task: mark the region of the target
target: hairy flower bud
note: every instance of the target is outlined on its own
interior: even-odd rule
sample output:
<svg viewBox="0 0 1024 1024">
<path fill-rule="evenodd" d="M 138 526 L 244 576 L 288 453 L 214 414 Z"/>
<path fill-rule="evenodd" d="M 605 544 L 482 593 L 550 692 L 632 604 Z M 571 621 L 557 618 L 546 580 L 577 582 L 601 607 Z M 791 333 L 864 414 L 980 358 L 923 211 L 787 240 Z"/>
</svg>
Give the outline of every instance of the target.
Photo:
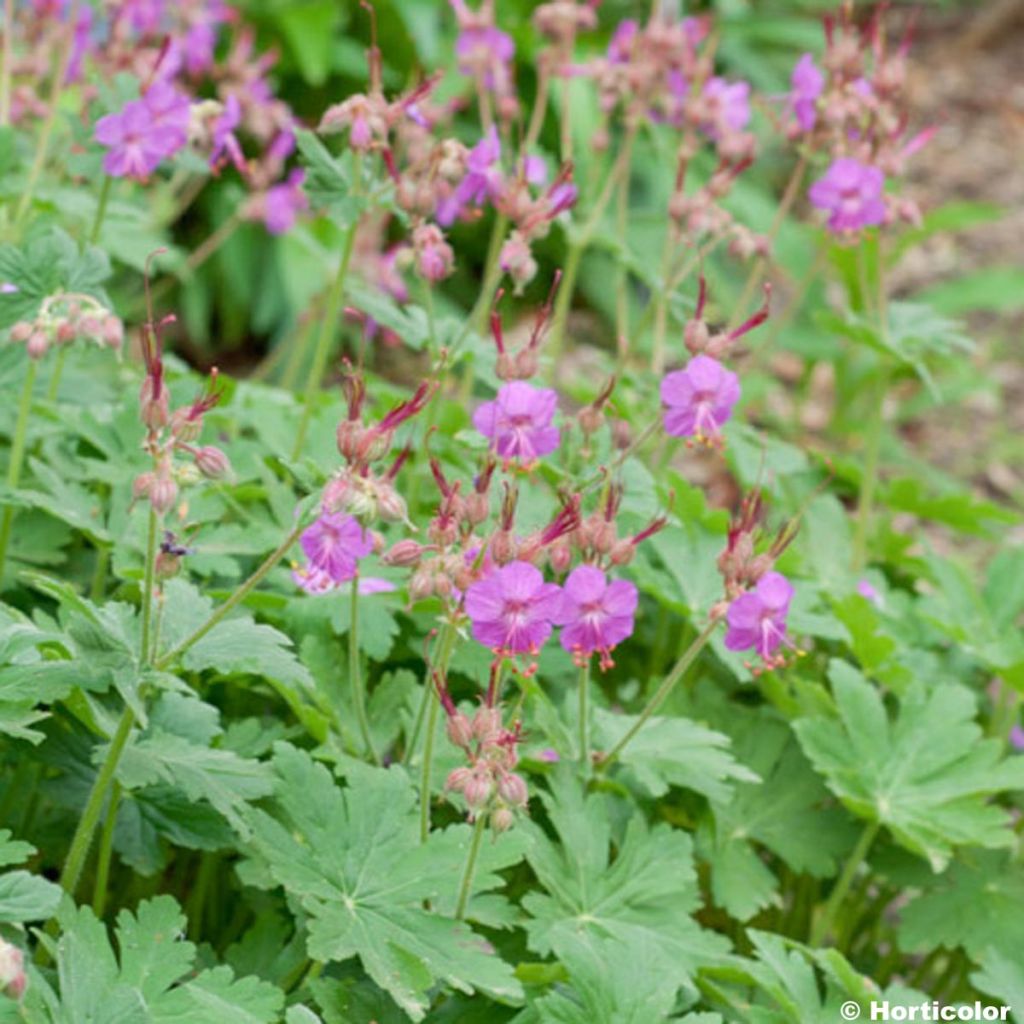
<svg viewBox="0 0 1024 1024">
<path fill-rule="evenodd" d="M 22 950 L 3 939 L 0 939 L 0 989 L 6 992 L 9 997 L 20 1000 L 24 994 L 27 984 L 27 977 L 24 967 L 24 958 Z"/>
<path fill-rule="evenodd" d="M 515 816 L 513 812 L 507 808 L 499 807 L 492 812 L 490 819 L 490 826 L 495 834 L 500 834 L 509 830 L 513 825 L 515 820 Z"/>
<path fill-rule="evenodd" d="M 425 569 L 421 569 L 414 573 L 409 583 L 408 589 L 410 598 L 413 602 L 425 599 L 433 595 L 434 591 L 434 574 Z"/>
<path fill-rule="evenodd" d="M 476 810 L 483 808 L 490 800 L 494 785 L 489 771 L 484 768 L 477 768 L 472 771 L 462 790 L 467 803 L 471 809 Z"/>
<path fill-rule="evenodd" d="M 230 473 L 230 463 L 225 453 L 215 446 L 204 446 L 197 450 L 194 457 L 196 466 L 204 476 L 210 479 L 221 479 Z"/>
<path fill-rule="evenodd" d="M 17 321 L 10 329 L 10 338 L 12 342 L 23 343 L 27 341 L 32 334 L 35 326 L 30 322 L 26 321 Z"/>
<path fill-rule="evenodd" d="M 636 552 L 636 548 L 632 541 L 628 538 L 617 541 L 612 547 L 609 554 L 610 561 L 615 565 L 620 566 L 624 566 L 633 561 Z"/>
<path fill-rule="evenodd" d="M 124 333 L 124 329 L 122 321 L 117 317 L 112 315 L 108 315 L 103 319 L 101 327 L 101 337 L 103 342 L 112 349 L 120 349 L 123 343 Z"/>
<path fill-rule="evenodd" d="M 398 567 L 414 567 L 418 565 L 427 549 L 412 539 L 404 539 L 395 543 L 381 558 L 382 564 Z"/>
<path fill-rule="evenodd" d="M 457 711 L 454 715 L 449 716 L 446 727 L 446 732 L 448 737 L 454 745 L 464 748 L 468 748 L 473 740 L 473 727 L 467 716 Z"/>
<path fill-rule="evenodd" d="M 563 538 L 551 545 L 548 549 L 548 557 L 549 563 L 553 571 L 557 573 L 562 573 L 568 570 L 572 560 L 572 548 L 570 542 Z"/>
<path fill-rule="evenodd" d="M 505 802 L 515 807 L 524 807 L 528 801 L 528 792 L 526 783 L 522 777 L 514 773 L 503 773 L 498 780 L 498 793 Z"/>
<path fill-rule="evenodd" d="M 171 414 L 170 421 L 171 431 L 178 440 L 185 443 L 191 443 L 200 437 L 203 425 L 203 419 L 201 414 L 195 414 L 189 405 L 176 410 Z"/>
<path fill-rule="evenodd" d="M 457 792 L 463 792 L 472 775 L 472 771 L 467 767 L 461 766 L 452 770 L 448 776 L 445 785 L 445 789 Z"/>
<path fill-rule="evenodd" d="M 158 474 L 154 478 L 149 490 L 149 498 L 153 509 L 158 515 L 163 515 L 173 506 L 178 494 L 178 486 L 174 479 L 168 474 Z"/>
<path fill-rule="evenodd" d="M 32 332 L 27 341 L 26 346 L 26 350 L 29 357 L 33 359 L 39 359 L 43 357 L 47 351 L 49 346 L 49 339 L 44 331 L 37 329 Z"/>
<path fill-rule="evenodd" d="M 484 743 L 491 741 L 497 738 L 501 731 L 501 713 L 498 708 L 488 707 L 480 707 L 475 714 L 473 721 L 473 733 L 478 740 Z"/>
<path fill-rule="evenodd" d="M 470 523 L 475 526 L 487 520 L 490 513 L 490 503 L 487 495 L 481 493 L 475 492 L 466 498 L 465 502 L 466 516 Z"/>
<path fill-rule="evenodd" d="M 140 416 L 143 424 L 152 430 L 158 430 L 166 426 L 169 420 L 168 392 L 166 386 L 161 380 L 159 386 L 159 392 L 154 395 L 154 378 L 148 374 L 143 380 L 140 391 Z"/>
<path fill-rule="evenodd" d="M 133 500 L 137 500 L 148 497 L 155 479 L 155 474 L 151 472 L 145 472 L 138 475 L 133 481 L 132 490 Z"/>
</svg>

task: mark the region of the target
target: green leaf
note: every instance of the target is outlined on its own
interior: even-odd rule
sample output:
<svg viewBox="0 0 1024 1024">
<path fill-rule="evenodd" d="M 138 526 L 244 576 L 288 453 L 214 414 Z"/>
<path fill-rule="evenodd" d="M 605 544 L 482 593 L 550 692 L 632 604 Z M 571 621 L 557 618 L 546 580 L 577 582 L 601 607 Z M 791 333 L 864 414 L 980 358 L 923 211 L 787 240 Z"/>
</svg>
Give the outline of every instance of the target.
<svg viewBox="0 0 1024 1024">
<path fill-rule="evenodd" d="M 1024 1024 L 1024 971 L 1019 958 L 1019 949 L 1010 954 L 1005 954 L 993 949 L 988 949 L 980 959 L 981 970 L 970 975 L 971 982 L 981 991 L 994 996 L 1004 1004 L 1011 1007 L 1014 1020 L 1019 1024 Z"/>
<path fill-rule="evenodd" d="M 991 313 L 999 312 L 1012 313 L 1024 308 L 1024 270 L 1016 266 L 988 266 L 930 286 L 918 294 L 918 298 L 945 315 L 952 316 L 961 315 L 976 310 L 984 310 Z"/>
<path fill-rule="evenodd" d="M 730 738 L 686 718 L 654 716 L 650 718 L 624 749 L 618 760 L 632 775 L 640 786 L 653 797 L 663 796 L 672 784 L 701 793 L 712 800 L 725 801 L 730 797 L 734 782 L 757 782 L 758 776 L 735 760 L 730 751 Z M 637 716 L 614 714 L 599 708 L 594 711 L 595 738 L 600 749 L 611 750 L 637 721 Z"/>
<path fill-rule="evenodd" d="M 0 873 L 0 922 L 7 923 L 46 920 L 54 914 L 64 892 L 59 886 L 41 877 L 22 870 Z"/>
<path fill-rule="evenodd" d="M 959 685 L 940 685 L 930 692 L 920 683 L 914 683 L 900 700 L 898 715 L 891 721 L 880 694 L 849 664 L 835 659 L 829 668 L 838 716 L 801 718 L 794 726 L 804 751 L 838 797 L 855 815 L 888 827 L 899 844 L 927 858 L 937 872 L 944 868 L 958 845 L 998 847 L 1013 843 L 1007 812 L 988 803 L 989 796 L 1024 786 L 1024 761 L 1004 759 L 1000 741 L 982 738 L 982 731 L 974 721 L 976 709 L 973 694 Z"/>
<path fill-rule="evenodd" d="M 713 827 L 701 830 L 699 847 L 712 863 L 712 890 L 716 903 L 740 920 L 746 920 L 773 901 L 778 888 L 777 880 L 759 856 L 756 848 L 761 845 L 779 856 L 794 873 L 826 878 L 836 872 L 838 860 L 848 852 L 857 835 L 843 811 L 830 805 L 828 789 L 810 767 L 787 726 L 766 712 L 746 716 L 733 736 L 738 755 L 765 781 L 738 784 L 731 802 L 713 802 Z"/>
<path fill-rule="evenodd" d="M 63 931 L 56 945 L 57 973 L 59 981 L 59 1004 L 52 1018 L 65 1024 L 220 1024 L 227 1020 L 241 1024 L 270 1024 L 277 1021 L 285 998 L 279 989 L 253 977 L 236 981 L 229 967 L 217 967 L 192 976 L 196 948 L 182 938 L 186 922 L 175 899 L 167 895 L 139 903 L 136 915 L 124 910 L 118 915 L 116 931 L 120 956 L 116 956 L 105 929 L 89 908 L 76 909 L 66 897 L 57 917 Z"/>
<path fill-rule="evenodd" d="M 232 751 L 211 748 L 155 727 L 151 732 L 127 748 L 118 767 L 117 778 L 127 790 L 162 783 L 179 788 L 192 800 L 205 800 L 224 816 L 232 826 L 244 836 L 248 836 L 248 828 L 242 812 L 249 801 L 257 799 L 271 792 L 272 786 L 269 772 L 263 764 L 240 757 Z"/>
<path fill-rule="evenodd" d="M 307 0 L 298 6 L 284 6 L 275 13 L 275 19 L 289 45 L 289 49 L 307 83 L 314 86 L 323 85 L 331 69 L 336 27 L 339 13 L 338 5 L 332 0 Z"/>
<path fill-rule="evenodd" d="M 33 234 L 21 249 L 9 244 L 0 246 L 0 280 L 15 286 L 15 290 L 0 294 L 0 329 L 7 328 L 17 321 L 36 317 L 43 299 L 60 292 L 76 292 L 90 294 L 108 307 L 110 303 L 100 285 L 110 276 L 110 262 L 103 249 L 90 245 L 81 250 L 76 242 L 60 228 L 50 226 Z"/>
<path fill-rule="evenodd" d="M 924 892 L 915 898 L 902 910 L 898 935 L 900 947 L 908 952 L 925 952 L 940 946 L 951 950 L 960 946 L 975 960 L 979 960 L 988 946 L 1009 956 L 1018 956 L 1024 945 L 1024 916 L 1019 912 L 1024 903 L 1024 866 L 1003 854 L 978 851 L 966 858 L 956 861 Z"/>
<path fill-rule="evenodd" d="M 542 1024 L 653 1024 L 675 1018 L 672 1014 L 676 1000 L 677 983 L 662 970 L 663 953 L 651 935 L 641 935 L 637 941 L 625 942 L 615 938 L 588 933 L 576 944 L 566 949 L 561 958 L 570 978 L 568 990 L 556 991 L 533 1002 L 531 1006 Z"/>
<path fill-rule="evenodd" d="M 697 969 L 721 958 L 729 946 L 722 937 L 701 929 L 690 915 L 700 903 L 689 836 L 662 824 L 650 829 L 641 815 L 633 814 L 622 836 L 612 836 L 609 800 L 603 793 L 584 796 L 568 772 L 555 776 L 553 792 L 542 796 L 559 842 L 552 841 L 535 823 L 527 826 L 534 840 L 527 857 L 544 891 L 527 893 L 522 902 L 530 917 L 526 925 L 530 949 L 543 955 L 570 956 L 578 949 L 585 957 L 592 941 L 613 937 L 630 946 L 654 950 L 666 981 L 691 989 Z"/>
<path fill-rule="evenodd" d="M 502 1002 L 519 1001 L 523 993 L 512 972 L 467 925 L 422 906 L 425 900 L 453 906 L 472 831 L 468 826 L 455 826 L 420 844 L 416 791 L 400 768 L 385 770 L 353 765 L 346 789 L 338 788 L 327 770 L 304 753 L 281 743 L 275 750 L 274 765 L 277 775 L 274 815 L 250 809 L 256 862 L 308 912 L 308 944 L 311 957 L 326 962 L 359 958 L 368 975 L 415 1020 L 423 1019 L 430 1005 L 429 991 L 440 981 L 466 992 L 479 990 Z M 520 843 L 504 844 L 504 837 L 495 844 L 485 843 L 474 882 L 477 893 L 496 887 L 501 881 L 494 871 L 521 857 Z"/>
<path fill-rule="evenodd" d="M 307 175 L 304 187 L 314 208 L 325 209 L 335 224 L 344 229 L 349 229 L 355 224 L 368 205 L 366 197 L 354 194 L 352 180 L 352 156 L 350 151 L 340 158 L 334 157 L 314 133 L 305 129 L 296 133 L 297 144 Z"/>
</svg>

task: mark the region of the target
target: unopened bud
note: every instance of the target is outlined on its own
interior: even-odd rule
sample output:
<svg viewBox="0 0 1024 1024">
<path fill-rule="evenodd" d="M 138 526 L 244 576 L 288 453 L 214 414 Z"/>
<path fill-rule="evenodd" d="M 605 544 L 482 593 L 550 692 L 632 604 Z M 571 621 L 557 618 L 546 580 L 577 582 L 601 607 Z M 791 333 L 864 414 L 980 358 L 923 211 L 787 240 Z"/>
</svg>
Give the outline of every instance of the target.
<svg viewBox="0 0 1024 1024">
<path fill-rule="evenodd" d="M 161 381 L 159 393 L 154 397 L 154 390 L 153 377 L 147 375 L 144 379 L 140 391 L 140 416 L 143 423 L 151 430 L 158 430 L 167 425 L 169 418 L 168 395 L 166 385 Z"/>
<path fill-rule="evenodd" d="M 398 567 L 413 567 L 419 564 L 426 549 L 416 541 L 409 539 L 404 539 L 395 543 L 381 558 L 382 564 Z"/>
<path fill-rule="evenodd" d="M 488 770 L 483 769 L 476 769 L 471 773 L 469 778 L 466 782 L 462 791 L 469 807 L 475 810 L 482 808 L 489 802 L 493 791 L 493 781 Z"/>
<path fill-rule="evenodd" d="M 54 335 L 55 341 L 61 345 L 73 342 L 77 336 L 78 332 L 74 323 L 66 318 L 58 322 Z"/>
<path fill-rule="evenodd" d="M 710 333 L 707 324 L 702 320 L 690 320 L 687 324 L 684 331 L 684 342 L 688 351 L 695 355 L 704 351 L 708 345 Z"/>
<path fill-rule="evenodd" d="M 41 330 L 34 330 L 29 337 L 26 344 L 26 350 L 29 357 L 33 359 L 39 359 L 43 357 L 47 351 L 49 346 L 49 340 L 46 333 Z"/>
<path fill-rule="evenodd" d="M 611 549 L 609 556 L 611 563 L 618 566 L 624 566 L 632 562 L 635 556 L 636 547 L 630 539 L 623 539 L 616 542 Z"/>
<path fill-rule="evenodd" d="M 408 588 L 410 598 L 413 602 L 428 598 L 434 593 L 433 574 L 425 569 L 415 572 L 410 581 Z"/>
<path fill-rule="evenodd" d="M 24 994 L 27 986 L 27 977 L 24 967 L 24 958 L 22 950 L 3 939 L 0 939 L 0 989 L 6 992 L 10 998 L 20 1000 Z"/>
<path fill-rule="evenodd" d="M 571 545 L 568 540 L 562 539 L 548 547 L 548 557 L 549 563 L 553 571 L 557 573 L 563 573 L 567 571 L 572 561 L 572 550 Z"/>
<path fill-rule="evenodd" d="M 466 715 L 458 712 L 448 718 L 446 729 L 447 736 L 453 744 L 459 747 L 468 748 L 473 739 L 473 727 Z"/>
<path fill-rule="evenodd" d="M 485 743 L 494 739 L 498 736 L 501 730 L 501 714 L 499 708 L 487 707 L 480 707 L 474 717 L 472 725 L 474 734 L 477 739 Z"/>
<path fill-rule="evenodd" d="M 515 819 L 514 813 L 508 808 L 501 807 L 494 810 L 491 815 L 490 820 L 490 826 L 494 833 L 499 834 L 507 831 L 513 826 Z"/>
<path fill-rule="evenodd" d="M 445 785 L 445 789 L 457 792 L 463 792 L 472 775 L 471 770 L 463 765 L 452 770 L 448 776 Z"/>
<path fill-rule="evenodd" d="M 193 414 L 191 407 L 187 406 L 175 410 L 170 419 L 171 431 L 180 442 L 190 443 L 198 439 L 202 431 L 203 419 L 201 414 Z"/>
<path fill-rule="evenodd" d="M 529 379 L 535 376 L 539 369 L 539 359 L 536 352 L 533 348 L 524 348 L 517 353 L 515 359 L 516 374 L 519 380 L 524 380 Z"/>
<path fill-rule="evenodd" d="M 405 522 L 408 518 L 408 510 L 405 501 L 395 489 L 389 485 L 383 483 L 378 490 L 378 502 L 377 507 L 380 518 L 386 522 Z"/>
<path fill-rule="evenodd" d="M 103 342 L 111 348 L 118 349 L 123 345 L 124 331 L 122 320 L 115 316 L 109 315 L 103 320 L 101 333 Z"/>
<path fill-rule="evenodd" d="M 139 500 L 148 497 L 154 481 L 155 475 L 151 472 L 144 472 L 136 477 L 133 482 L 132 489 L 133 500 Z"/>
<path fill-rule="evenodd" d="M 475 492 L 466 498 L 465 504 L 466 516 L 470 523 L 475 526 L 485 521 L 489 517 L 490 511 L 490 503 L 487 495 Z"/>
<path fill-rule="evenodd" d="M 17 321 L 10 329 L 10 340 L 17 343 L 23 343 L 27 341 L 32 334 L 35 326 L 30 322 L 26 321 Z"/>
<path fill-rule="evenodd" d="M 527 786 L 522 777 L 514 773 L 503 773 L 498 781 L 498 792 L 503 800 L 514 807 L 524 807 L 528 801 L 528 793 Z"/>
<path fill-rule="evenodd" d="M 161 515 L 167 512 L 173 506 L 178 494 L 178 485 L 171 476 L 166 475 L 155 476 L 149 491 L 149 498 L 153 509 L 156 513 Z"/>
<path fill-rule="evenodd" d="M 198 449 L 194 457 L 196 466 L 204 476 L 210 479 L 221 479 L 230 473 L 230 463 L 225 453 L 215 446 L 205 446 Z"/>
</svg>

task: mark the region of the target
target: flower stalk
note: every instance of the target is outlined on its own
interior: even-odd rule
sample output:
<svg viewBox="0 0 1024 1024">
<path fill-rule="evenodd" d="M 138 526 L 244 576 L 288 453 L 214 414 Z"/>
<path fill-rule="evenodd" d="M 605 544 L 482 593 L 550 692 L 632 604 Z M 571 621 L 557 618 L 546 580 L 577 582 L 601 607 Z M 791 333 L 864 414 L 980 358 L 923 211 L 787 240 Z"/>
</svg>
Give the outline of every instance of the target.
<svg viewBox="0 0 1024 1024">
<path fill-rule="evenodd" d="M 26 373 L 21 394 L 9 458 L 6 482 L 9 490 L 13 491 L 18 487 L 23 464 L 37 368 L 36 360 L 30 359 L 26 368 Z M 15 513 L 14 505 L 9 504 L 4 508 L 0 526 L 0 581 L 2 581 Z"/>
</svg>

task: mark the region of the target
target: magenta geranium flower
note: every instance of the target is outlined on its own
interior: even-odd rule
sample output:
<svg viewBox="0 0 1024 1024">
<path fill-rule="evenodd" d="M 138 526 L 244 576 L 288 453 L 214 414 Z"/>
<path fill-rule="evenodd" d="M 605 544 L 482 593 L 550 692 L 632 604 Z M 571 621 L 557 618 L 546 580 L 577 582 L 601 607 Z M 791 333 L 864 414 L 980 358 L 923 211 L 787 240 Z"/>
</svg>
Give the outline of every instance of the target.
<svg viewBox="0 0 1024 1024">
<path fill-rule="evenodd" d="M 286 234 L 294 225 L 299 213 L 308 209 L 309 201 L 302 187 L 305 177 L 305 170 L 295 168 L 284 181 L 273 186 L 267 190 L 262 206 L 262 213 L 265 226 L 268 232 L 274 235 Z"/>
<path fill-rule="evenodd" d="M 312 567 L 325 574 L 336 583 L 352 579 L 356 574 L 359 560 L 372 552 L 373 542 L 370 533 L 362 527 L 354 517 L 338 513 L 324 513 L 302 533 L 300 540 L 301 546 Z"/>
<path fill-rule="evenodd" d="M 183 148 L 188 143 L 189 99 L 165 82 L 156 82 L 140 100 L 129 101 L 120 111 L 100 118 L 95 125 L 94 139 L 109 149 L 102 162 L 105 172 L 114 177 L 147 178 L 163 160 Z"/>
<path fill-rule="evenodd" d="M 823 91 L 825 81 L 823 72 L 817 67 L 811 54 L 805 52 L 795 66 L 791 78 L 790 104 L 801 131 L 808 132 L 813 129 L 817 119 L 816 103 Z"/>
<path fill-rule="evenodd" d="M 624 19 L 616 27 L 610 39 L 606 55 L 611 64 L 627 64 L 631 58 L 633 44 L 639 32 L 639 23 L 634 19 Z"/>
<path fill-rule="evenodd" d="M 742 131 L 750 121 L 750 108 L 749 104 L 750 88 L 749 83 L 742 81 L 731 83 L 720 77 L 715 76 L 706 83 L 703 92 L 703 98 L 710 115 L 709 122 L 705 128 L 709 135 L 716 136 L 721 128 L 731 131 Z"/>
<path fill-rule="evenodd" d="M 884 201 L 884 174 L 879 168 L 865 164 L 851 158 L 839 158 L 834 161 L 824 176 L 813 184 L 809 191 L 809 198 L 815 207 L 829 212 L 828 227 L 835 232 L 848 232 L 883 223 L 886 213 Z"/>
<path fill-rule="evenodd" d="M 721 428 L 731 415 L 733 407 L 740 397 L 740 387 L 737 375 L 726 369 L 717 360 L 705 355 L 697 355 L 681 370 L 668 373 L 661 383 L 661 396 L 664 407 L 664 426 L 667 433 L 677 437 L 695 437 L 702 440 L 709 440 L 718 437 Z"/>
<path fill-rule="evenodd" d="M 595 566 L 581 565 L 571 572 L 564 583 L 562 605 L 555 620 L 556 624 L 563 627 L 560 637 L 562 647 L 573 654 L 581 664 L 595 652 L 599 653 L 602 669 L 612 666 L 610 652 L 633 633 L 634 617 L 638 601 L 637 589 L 633 583 L 622 579 L 609 582 L 604 572 Z"/>
<path fill-rule="evenodd" d="M 106 115 L 96 122 L 93 138 L 108 149 L 103 161 L 103 170 L 112 177 L 130 177 L 142 180 L 149 177 L 165 156 L 165 148 L 152 132 L 152 116 L 142 100 L 135 100 L 127 103 L 119 112 Z"/>
<path fill-rule="evenodd" d="M 776 651 L 784 643 L 788 643 L 786 636 L 786 618 L 795 589 L 782 574 L 772 571 L 764 575 L 751 590 L 734 599 L 730 605 L 726 616 L 728 628 L 724 643 L 729 650 L 739 651 L 753 648 L 769 665 L 773 662 Z"/>
<path fill-rule="evenodd" d="M 557 395 L 555 390 L 536 388 L 523 381 L 513 381 L 502 385 L 495 400 L 483 404 L 474 412 L 473 425 L 485 436 L 491 439 L 493 451 L 502 458 L 516 458 L 528 463 L 555 450 L 560 443 L 560 430 L 551 423 L 557 407 Z"/>
<path fill-rule="evenodd" d="M 535 654 L 548 639 L 561 606 L 562 592 L 558 585 L 545 582 L 542 573 L 529 562 L 514 561 L 493 572 L 488 578 L 469 585 L 465 599 L 465 609 L 471 620 L 473 636 L 479 642 L 502 654 Z"/>
<path fill-rule="evenodd" d="M 451 196 L 439 204 L 436 213 L 438 222 L 443 226 L 450 226 L 468 205 L 480 206 L 501 196 L 504 182 L 500 164 L 501 144 L 496 128 L 492 127 L 469 152 L 466 164 L 467 172 Z"/>
</svg>

